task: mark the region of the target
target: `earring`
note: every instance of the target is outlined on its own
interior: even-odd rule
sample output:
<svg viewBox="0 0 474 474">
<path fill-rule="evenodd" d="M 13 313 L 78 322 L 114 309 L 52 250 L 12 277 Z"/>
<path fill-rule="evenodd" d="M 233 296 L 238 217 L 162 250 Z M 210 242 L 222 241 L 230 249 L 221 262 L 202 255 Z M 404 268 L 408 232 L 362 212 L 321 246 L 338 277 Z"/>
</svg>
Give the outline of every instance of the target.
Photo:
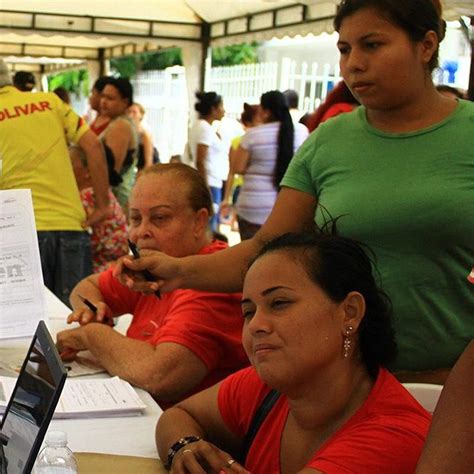
<svg viewBox="0 0 474 474">
<path fill-rule="evenodd" d="M 349 336 L 354 327 L 350 326 L 346 329 L 345 334 L 346 334 L 344 338 L 343 339 L 343 355 L 344 359 L 349 357 L 352 345 L 352 342 Z"/>
</svg>

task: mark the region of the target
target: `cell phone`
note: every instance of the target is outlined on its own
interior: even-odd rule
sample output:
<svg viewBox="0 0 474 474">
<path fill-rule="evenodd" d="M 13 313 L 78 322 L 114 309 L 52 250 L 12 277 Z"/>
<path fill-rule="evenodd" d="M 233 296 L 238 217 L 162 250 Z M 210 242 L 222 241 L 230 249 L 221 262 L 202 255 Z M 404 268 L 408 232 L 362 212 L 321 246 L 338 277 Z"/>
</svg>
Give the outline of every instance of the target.
<svg viewBox="0 0 474 474">
<path fill-rule="evenodd" d="M 131 251 L 135 259 L 140 258 L 140 255 L 139 250 L 136 244 L 129 239 L 128 240 L 128 244 Z M 146 281 L 155 282 L 155 278 L 148 270 L 144 270 L 141 272 L 144 277 Z M 156 290 L 155 294 L 160 300 L 161 298 L 161 294 L 160 290 Z"/>
</svg>

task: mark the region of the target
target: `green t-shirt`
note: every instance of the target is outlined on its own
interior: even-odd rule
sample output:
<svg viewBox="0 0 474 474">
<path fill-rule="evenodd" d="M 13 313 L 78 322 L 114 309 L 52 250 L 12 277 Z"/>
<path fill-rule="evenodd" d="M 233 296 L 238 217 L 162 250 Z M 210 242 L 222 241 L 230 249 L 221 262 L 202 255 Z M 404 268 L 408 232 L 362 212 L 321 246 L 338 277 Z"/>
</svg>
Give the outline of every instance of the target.
<svg viewBox="0 0 474 474">
<path fill-rule="evenodd" d="M 281 184 L 314 195 L 319 203 L 315 217 L 316 224 L 322 225 L 325 208 L 333 218 L 342 216 L 337 223 L 340 234 L 366 243 L 375 253 L 382 287 L 391 298 L 399 353 L 393 369 L 424 370 L 451 366 L 474 335 L 474 289 L 466 278 L 474 262 L 474 103 L 459 101 L 457 108 L 447 119 L 431 127 L 412 133 L 384 133 L 368 124 L 364 106 L 330 120 L 319 127 L 300 148 L 293 159 Z"/>
</svg>

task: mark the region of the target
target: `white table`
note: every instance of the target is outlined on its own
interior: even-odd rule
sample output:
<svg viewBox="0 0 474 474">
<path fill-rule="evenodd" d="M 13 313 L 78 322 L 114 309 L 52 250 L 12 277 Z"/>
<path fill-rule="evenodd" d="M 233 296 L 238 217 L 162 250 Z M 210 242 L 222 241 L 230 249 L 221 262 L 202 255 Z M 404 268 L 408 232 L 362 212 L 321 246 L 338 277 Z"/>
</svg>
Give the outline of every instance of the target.
<svg viewBox="0 0 474 474">
<path fill-rule="evenodd" d="M 88 452 L 157 458 L 157 454 L 154 439 L 155 426 L 162 410 L 148 393 L 140 389 L 135 389 L 147 407 L 142 416 L 67 420 L 52 420 L 49 430 L 60 430 L 67 433 L 69 441 L 69 447 L 75 452 Z M 71 310 L 66 306 L 53 294 L 49 290 L 45 289 L 49 317 L 48 328 L 54 338 L 58 331 L 67 327 L 66 319 Z M 21 338 L 23 339 L 5 340 L 0 341 L 0 358 L 2 351 L 14 351 L 25 355 L 31 339 Z M 130 321 L 130 317 L 125 316 L 118 319 L 119 323 L 115 328 L 124 333 Z M 101 375 L 103 377 L 107 377 L 106 373 Z"/>
</svg>

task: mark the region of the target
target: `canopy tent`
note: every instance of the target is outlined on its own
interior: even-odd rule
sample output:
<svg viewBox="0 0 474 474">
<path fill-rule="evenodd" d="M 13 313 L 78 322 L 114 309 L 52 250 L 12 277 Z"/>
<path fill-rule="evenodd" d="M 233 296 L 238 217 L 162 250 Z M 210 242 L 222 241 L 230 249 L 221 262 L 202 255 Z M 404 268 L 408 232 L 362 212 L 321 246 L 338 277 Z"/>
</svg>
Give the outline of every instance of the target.
<svg viewBox="0 0 474 474">
<path fill-rule="evenodd" d="M 85 0 L 65 2 L 61 0 L 0 0 L 0 53 L 16 69 L 26 69 L 47 72 L 65 67 L 86 62 L 93 75 L 102 73 L 105 60 L 124 55 L 173 47 L 182 47 L 184 63 L 188 72 L 190 90 L 195 90 L 198 80 L 202 81 L 204 57 L 209 46 L 264 40 L 279 37 L 333 32 L 332 19 L 339 0 L 247 0 L 243 1 L 227 0 L 138 0 L 118 2 L 114 0 Z M 474 0 L 442 0 L 445 20 L 453 20 L 465 16 L 474 17 Z"/>
</svg>

